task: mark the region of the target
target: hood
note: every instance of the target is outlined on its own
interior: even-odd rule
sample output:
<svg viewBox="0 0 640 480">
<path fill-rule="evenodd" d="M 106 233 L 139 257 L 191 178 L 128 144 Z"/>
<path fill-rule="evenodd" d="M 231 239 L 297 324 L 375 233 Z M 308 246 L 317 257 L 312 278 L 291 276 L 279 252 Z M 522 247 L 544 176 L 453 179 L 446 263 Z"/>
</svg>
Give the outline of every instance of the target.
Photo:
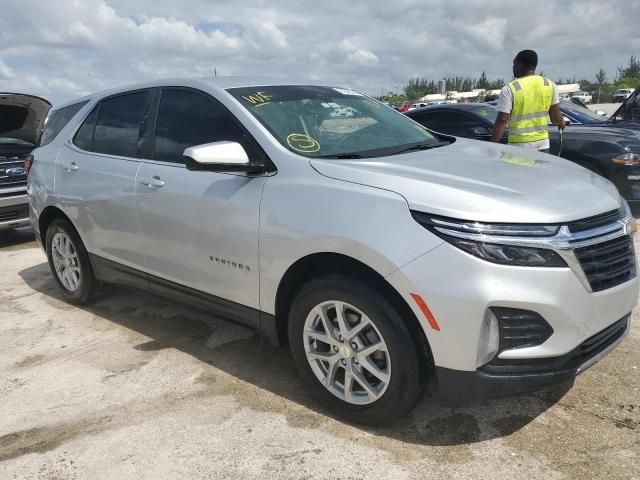
<svg viewBox="0 0 640 480">
<path fill-rule="evenodd" d="M 458 138 L 453 144 L 435 149 L 374 159 L 348 160 L 314 159 L 310 161 L 312 167 L 324 176 L 392 191 L 404 196 L 411 209 L 433 214 L 468 220 L 491 222 L 537 223 L 557 223 L 580 219 L 620 208 L 621 198 L 615 186 L 607 180 L 569 161 L 550 155 L 522 148 Z"/>
<path fill-rule="evenodd" d="M 10 93 L 0 93 L 0 137 L 16 139 L 28 142 L 35 145 L 43 128 L 44 122 L 51 105 L 48 101 L 42 98 L 30 95 Z"/>
<path fill-rule="evenodd" d="M 626 139 L 631 140 L 636 139 L 640 139 L 639 125 L 635 123 L 604 123 L 602 124 L 578 125 L 570 125 L 565 128 L 564 135 L 565 139 L 571 136 L 579 137 L 586 136 L 593 138 L 603 138 L 608 137 L 618 139 Z M 558 131 L 557 127 L 550 127 L 548 129 L 550 136 L 558 136 Z"/>
<path fill-rule="evenodd" d="M 625 122 L 629 121 L 634 122 L 640 122 L 640 87 L 638 87 L 629 97 L 625 99 L 619 107 L 610 118 L 615 121 L 621 122 Z"/>
<path fill-rule="evenodd" d="M 640 152 L 640 124 L 626 123 L 614 123 L 602 125 L 570 125 L 564 131 L 564 146 L 567 151 L 573 151 L 594 157 L 599 155 L 625 151 Z M 551 152 L 555 154 L 559 140 L 559 134 L 557 128 L 549 128 L 549 135 L 552 147 Z"/>
</svg>

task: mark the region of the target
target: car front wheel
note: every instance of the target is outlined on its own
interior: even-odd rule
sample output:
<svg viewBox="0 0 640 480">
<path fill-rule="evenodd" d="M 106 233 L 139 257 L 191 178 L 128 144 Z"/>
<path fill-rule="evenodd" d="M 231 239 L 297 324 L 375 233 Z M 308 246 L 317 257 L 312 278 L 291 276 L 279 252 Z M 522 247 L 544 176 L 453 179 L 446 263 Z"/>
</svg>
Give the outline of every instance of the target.
<svg viewBox="0 0 640 480">
<path fill-rule="evenodd" d="M 376 290 L 361 281 L 340 275 L 328 275 L 313 280 L 302 287 L 293 302 L 289 318 L 289 341 L 296 366 L 304 381 L 315 395 L 331 407 L 339 415 L 355 422 L 373 425 L 389 423 L 407 414 L 414 406 L 422 391 L 419 349 L 407 326 L 391 303 Z"/>
</svg>

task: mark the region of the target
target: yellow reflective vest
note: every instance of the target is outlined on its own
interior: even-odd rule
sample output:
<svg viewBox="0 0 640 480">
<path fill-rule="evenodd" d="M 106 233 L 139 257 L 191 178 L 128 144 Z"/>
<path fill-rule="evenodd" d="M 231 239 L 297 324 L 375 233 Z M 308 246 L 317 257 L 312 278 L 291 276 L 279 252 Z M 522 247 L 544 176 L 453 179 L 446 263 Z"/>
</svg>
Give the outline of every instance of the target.
<svg viewBox="0 0 640 480">
<path fill-rule="evenodd" d="M 517 143 L 532 142 L 547 139 L 548 112 L 552 103 L 553 89 L 552 82 L 548 79 L 538 75 L 530 75 L 513 80 L 508 85 L 513 95 L 512 111 L 508 125 L 509 130 L 508 143 Z"/>
</svg>

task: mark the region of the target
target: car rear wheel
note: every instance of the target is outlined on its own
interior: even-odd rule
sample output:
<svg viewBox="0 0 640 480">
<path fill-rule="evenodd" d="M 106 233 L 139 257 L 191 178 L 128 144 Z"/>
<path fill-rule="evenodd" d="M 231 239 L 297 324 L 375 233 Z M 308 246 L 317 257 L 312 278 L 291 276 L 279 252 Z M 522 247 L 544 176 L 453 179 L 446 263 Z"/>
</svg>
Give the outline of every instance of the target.
<svg viewBox="0 0 640 480">
<path fill-rule="evenodd" d="M 342 417 L 360 423 L 375 425 L 389 423 L 407 414 L 419 398 L 422 388 L 419 350 L 406 325 L 392 304 L 375 290 L 363 282 L 340 275 L 327 275 L 313 280 L 302 287 L 293 302 L 289 318 L 289 341 L 296 366 L 303 379 L 313 393 Z"/>
<path fill-rule="evenodd" d="M 90 301 L 97 287 L 97 282 L 86 250 L 79 236 L 71 224 L 65 220 L 59 219 L 54 221 L 48 226 L 46 234 L 46 248 L 49 265 L 55 279 L 61 289 L 65 299 L 73 303 L 83 304 Z"/>
</svg>

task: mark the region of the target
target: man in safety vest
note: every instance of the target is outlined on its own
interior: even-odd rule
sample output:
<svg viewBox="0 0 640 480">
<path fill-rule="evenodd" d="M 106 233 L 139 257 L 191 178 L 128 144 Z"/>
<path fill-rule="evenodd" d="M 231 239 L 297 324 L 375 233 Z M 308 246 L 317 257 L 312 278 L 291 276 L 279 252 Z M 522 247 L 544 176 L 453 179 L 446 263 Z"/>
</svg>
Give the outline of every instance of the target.
<svg viewBox="0 0 640 480">
<path fill-rule="evenodd" d="M 495 123 L 491 141 L 500 142 L 508 126 L 508 144 L 536 149 L 545 152 L 549 152 L 548 117 L 562 131 L 565 127 L 565 121 L 559 107 L 559 96 L 556 85 L 550 80 L 535 73 L 538 61 L 536 52 L 529 50 L 523 50 L 517 54 L 513 61 L 513 72 L 515 79 L 502 88 L 497 105 L 498 114 Z"/>
</svg>

